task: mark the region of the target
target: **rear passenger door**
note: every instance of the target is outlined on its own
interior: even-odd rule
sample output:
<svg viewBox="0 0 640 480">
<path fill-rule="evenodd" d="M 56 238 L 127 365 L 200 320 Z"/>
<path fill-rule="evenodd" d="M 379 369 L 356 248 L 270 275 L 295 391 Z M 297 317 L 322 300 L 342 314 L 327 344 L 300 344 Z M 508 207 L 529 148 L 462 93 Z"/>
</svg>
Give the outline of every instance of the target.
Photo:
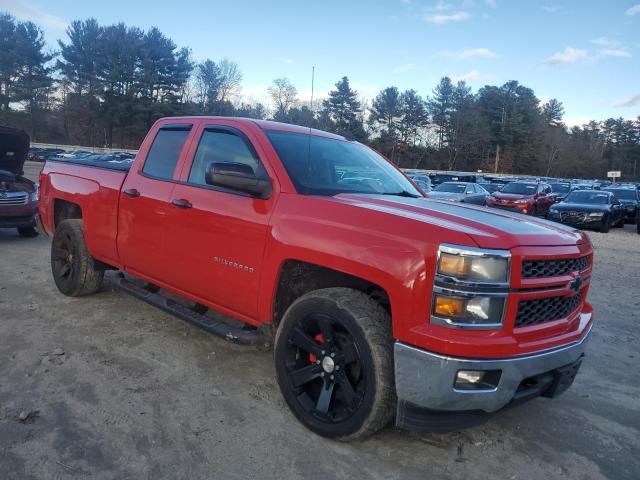
<svg viewBox="0 0 640 480">
<path fill-rule="evenodd" d="M 166 228 L 172 209 L 169 203 L 185 148 L 193 125 L 168 125 L 157 130 L 155 137 L 142 164 L 136 162 L 125 180 L 120 196 L 118 222 L 118 253 L 122 264 L 132 273 L 153 280 L 163 281 L 168 276 L 168 266 L 164 258 Z"/>
<path fill-rule="evenodd" d="M 210 124 L 202 126 L 196 137 L 198 141 L 190 155 L 193 159 L 191 163 L 186 163 L 179 183 L 173 192 L 170 201 L 182 205 L 173 207 L 168 221 L 167 244 L 165 259 L 171 266 L 171 277 L 176 287 L 197 298 L 200 302 L 247 320 L 256 318 L 259 280 L 268 228 L 269 219 L 277 192 L 276 187 L 270 199 L 260 199 L 241 192 L 206 184 L 205 171 L 211 163 L 242 163 L 251 167 L 255 172 L 264 171 L 264 164 L 250 140 L 240 129 L 224 124 Z"/>
</svg>

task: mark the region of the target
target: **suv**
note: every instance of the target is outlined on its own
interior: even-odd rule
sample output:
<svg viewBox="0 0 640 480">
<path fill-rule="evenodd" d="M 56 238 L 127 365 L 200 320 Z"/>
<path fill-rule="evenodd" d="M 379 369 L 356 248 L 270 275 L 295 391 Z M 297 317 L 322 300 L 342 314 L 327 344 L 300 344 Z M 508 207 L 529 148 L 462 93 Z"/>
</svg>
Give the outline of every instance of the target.
<svg viewBox="0 0 640 480">
<path fill-rule="evenodd" d="M 0 228 L 16 228 L 21 236 L 28 237 L 37 236 L 36 225 L 36 216 L 38 209 L 38 188 L 36 184 L 23 176 L 23 166 L 29 151 L 29 136 L 24 132 L 6 127 L 0 127 Z"/>
<path fill-rule="evenodd" d="M 510 182 L 487 198 L 486 205 L 489 206 L 535 216 L 547 216 L 550 208 L 556 201 L 556 196 L 552 191 L 551 186 L 545 183 L 515 181 L 517 182 Z"/>
</svg>

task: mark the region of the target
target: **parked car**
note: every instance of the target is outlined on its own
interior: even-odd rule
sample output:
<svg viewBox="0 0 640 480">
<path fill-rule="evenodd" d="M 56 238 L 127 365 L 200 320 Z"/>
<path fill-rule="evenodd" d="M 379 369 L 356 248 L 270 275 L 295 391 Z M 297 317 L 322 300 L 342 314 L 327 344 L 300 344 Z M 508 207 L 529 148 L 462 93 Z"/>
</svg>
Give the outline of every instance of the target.
<svg viewBox="0 0 640 480">
<path fill-rule="evenodd" d="M 553 194 L 555 194 L 556 198 L 556 202 L 564 200 L 569 193 L 573 190 L 573 185 L 569 182 L 550 182 L 549 185 Z"/>
<path fill-rule="evenodd" d="M 480 182 L 482 183 L 478 183 L 478 185 L 482 186 L 485 190 L 491 194 L 492 193 L 500 190 L 504 185 L 504 183 L 486 182 Z"/>
<path fill-rule="evenodd" d="M 77 149 L 76 150 L 68 151 L 69 152 L 60 153 L 56 155 L 59 158 L 79 158 L 88 156 L 93 154 L 93 152 L 87 150 L 83 150 Z"/>
<path fill-rule="evenodd" d="M 430 192 L 432 189 L 432 185 L 431 180 L 429 176 L 425 174 L 407 173 L 406 175 L 415 183 L 425 192 Z"/>
<path fill-rule="evenodd" d="M 635 188 L 615 188 L 611 187 L 604 190 L 613 193 L 620 202 L 624 208 L 625 223 L 635 223 L 638 212 L 640 208 L 640 192 Z"/>
<path fill-rule="evenodd" d="M 34 154 L 34 161 L 42 162 L 46 162 L 50 157 L 65 153 L 66 152 L 64 149 L 54 148 L 43 148 Z"/>
<path fill-rule="evenodd" d="M 552 193 L 551 187 L 547 183 L 517 181 L 508 183 L 502 188 L 487 198 L 486 203 L 488 206 L 536 216 L 547 216 L 550 207 L 556 202 L 556 195 Z"/>
<path fill-rule="evenodd" d="M 483 187 L 476 183 L 462 182 L 444 182 L 439 185 L 427 195 L 430 198 L 434 199 L 470 203 L 480 205 L 485 205 L 485 201 L 489 194 Z"/>
<path fill-rule="evenodd" d="M 29 149 L 30 138 L 25 132 L 7 127 L 0 127 L 0 228 L 16 228 L 22 237 L 32 237 L 37 236 L 36 225 L 36 216 L 38 208 L 38 188 L 36 184 L 23 176 L 23 168 Z"/>
<path fill-rule="evenodd" d="M 551 207 L 548 219 L 579 228 L 594 228 L 604 233 L 608 232 L 611 227 L 624 227 L 625 217 L 624 207 L 613 193 L 607 191 L 591 190 L 574 190 L 561 202 Z"/>
<path fill-rule="evenodd" d="M 92 294 L 100 289 L 105 269 L 121 270 L 113 279 L 118 288 L 231 341 L 247 344 L 274 342 L 275 373 L 284 400 L 301 423 L 320 435 L 348 440 L 376 432 L 394 419 L 400 427 L 423 431 L 461 428 L 486 420 L 503 407 L 539 396 L 554 397 L 568 389 L 579 369 L 593 321 L 593 310 L 587 299 L 593 263 L 593 249 L 588 236 L 577 230 L 538 219 L 451 202 L 426 201 L 412 183 L 388 161 L 369 147 L 333 134 L 282 123 L 223 117 L 162 118 L 151 128 L 129 172 L 62 161 L 47 162 L 40 176 L 43 201 L 39 207 L 44 231 L 53 236 L 51 262 L 53 280 L 61 293 L 72 297 Z M 245 324 L 226 323 L 203 314 L 208 308 L 219 310 Z M 350 178 L 366 180 L 343 183 L 346 169 Z"/>
</svg>

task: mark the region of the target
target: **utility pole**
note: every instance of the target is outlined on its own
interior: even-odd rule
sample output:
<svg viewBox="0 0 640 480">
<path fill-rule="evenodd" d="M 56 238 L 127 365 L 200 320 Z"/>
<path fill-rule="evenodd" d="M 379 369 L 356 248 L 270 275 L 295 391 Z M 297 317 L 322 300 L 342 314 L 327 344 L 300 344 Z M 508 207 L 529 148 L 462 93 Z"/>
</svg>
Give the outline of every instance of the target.
<svg viewBox="0 0 640 480">
<path fill-rule="evenodd" d="M 496 144 L 496 151 L 494 167 L 494 173 L 498 173 L 499 161 L 499 156 L 500 148 L 499 144 Z"/>
</svg>

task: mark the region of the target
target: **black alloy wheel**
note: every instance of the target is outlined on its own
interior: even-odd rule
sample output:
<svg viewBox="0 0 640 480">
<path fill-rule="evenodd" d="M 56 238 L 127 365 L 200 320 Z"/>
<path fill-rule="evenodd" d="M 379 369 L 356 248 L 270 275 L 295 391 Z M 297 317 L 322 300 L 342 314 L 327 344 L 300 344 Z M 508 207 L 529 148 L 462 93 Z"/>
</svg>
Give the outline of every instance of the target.
<svg viewBox="0 0 640 480">
<path fill-rule="evenodd" d="M 393 361 L 392 340 L 388 315 L 377 302 L 360 292 L 345 288 L 329 288 L 308 293 L 296 301 L 287 311 L 281 323 L 276 339 L 275 358 L 279 384 L 284 397 L 292 411 L 303 424 L 320 435 L 343 439 L 350 439 L 373 433 L 386 425 L 395 411 L 395 392 L 393 386 Z"/>
</svg>

